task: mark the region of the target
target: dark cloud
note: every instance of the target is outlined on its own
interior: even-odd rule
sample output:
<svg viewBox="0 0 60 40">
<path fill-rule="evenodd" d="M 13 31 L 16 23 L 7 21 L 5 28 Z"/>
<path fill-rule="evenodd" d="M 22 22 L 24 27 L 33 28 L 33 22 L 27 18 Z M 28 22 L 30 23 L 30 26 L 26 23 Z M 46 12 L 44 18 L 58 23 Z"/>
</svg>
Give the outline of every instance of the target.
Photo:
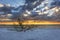
<svg viewBox="0 0 60 40">
<path fill-rule="evenodd" d="M 56 1 L 58 0 L 53 0 L 55 1 L 51 3 L 51 5 L 60 6 L 60 0 Z"/>
<path fill-rule="evenodd" d="M 26 3 L 38 1 L 36 0 L 26 0 Z"/>
<path fill-rule="evenodd" d="M 38 0 L 40 1 L 37 0 L 26 0 L 25 4 L 28 4 L 24 7 L 26 8 L 24 9 L 31 10 L 37 6 L 40 5 L 43 0 Z M 33 3 L 36 1 L 36 4 L 33 5 Z M 37 3 L 37 1 L 38 1 L 38 2 Z"/>
</svg>

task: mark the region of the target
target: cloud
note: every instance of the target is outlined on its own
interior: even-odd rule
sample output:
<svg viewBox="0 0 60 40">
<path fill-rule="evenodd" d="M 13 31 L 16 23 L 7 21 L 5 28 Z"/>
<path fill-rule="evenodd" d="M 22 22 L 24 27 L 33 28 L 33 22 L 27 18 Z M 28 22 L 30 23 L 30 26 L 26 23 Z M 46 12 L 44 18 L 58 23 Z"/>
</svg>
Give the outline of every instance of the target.
<svg viewBox="0 0 60 40">
<path fill-rule="evenodd" d="M 2 4 L 0 4 L 0 7 L 4 7 L 4 5 Z"/>
<path fill-rule="evenodd" d="M 30 14 L 33 16 L 30 16 L 34 19 L 43 20 L 56 21 L 60 21 L 60 11 L 59 13 L 60 9 L 60 5 L 58 4 L 60 4 L 60 0 L 56 1 L 57 0 L 53 1 L 55 0 L 48 0 L 48 2 L 45 0 L 42 2 L 40 2 L 42 3 L 38 5 L 34 8 L 33 8 L 32 12 L 34 12 Z M 36 5 L 36 4 L 35 3 L 35 5 Z M 39 10 L 39 11 L 38 12 L 38 10 Z M 35 14 L 34 15 L 34 13 L 35 13 Z M 36 15 L 37 14 L 39 15 Z"/>
</svg>

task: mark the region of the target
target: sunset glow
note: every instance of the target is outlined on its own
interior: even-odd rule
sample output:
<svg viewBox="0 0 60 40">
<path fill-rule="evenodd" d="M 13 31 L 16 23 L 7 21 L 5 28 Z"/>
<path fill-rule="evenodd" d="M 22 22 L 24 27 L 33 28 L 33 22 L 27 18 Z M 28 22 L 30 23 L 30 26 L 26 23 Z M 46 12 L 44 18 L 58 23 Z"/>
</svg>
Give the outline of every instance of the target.
<svg viewBox="0 0 60 40">
<path fill-rule="evenodd" d="M 56 24 L 60 24 L 60 22 L 56 22 L 48 21 L 43 21 L 35 20 L 37 21 L 31 20 L 29 20 L 24 22 L 21 24 L 26 25 L 49 25 Z"/>
<path fill-rule="evenodd" d="M 29 20 L 22 22 L 22 25 L 51 25 L 60 24 L 60 22 L 56 22 L 48 21 L 42 21 L 34 20 L 36 21 L 32 20 Z M 19 25 L 19 22 L 15 21 L 16 22 L 0 22 L 0 25 Z"/>
</svg>

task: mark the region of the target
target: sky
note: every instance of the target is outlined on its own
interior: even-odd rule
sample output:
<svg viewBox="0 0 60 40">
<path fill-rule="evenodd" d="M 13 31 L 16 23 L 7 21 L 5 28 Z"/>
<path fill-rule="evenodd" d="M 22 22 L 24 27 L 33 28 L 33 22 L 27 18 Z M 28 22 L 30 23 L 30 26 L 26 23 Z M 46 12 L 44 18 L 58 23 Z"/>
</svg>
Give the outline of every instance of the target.
<svg viewBox="0 0 60 40">
<path fill-rule="evenodd" d="M 0 0 L 0 3 L 3 4 L 10 4 L 12 6 L 16 7 L 20 5 L 24 5 L 25 1 L 26 0 Z"/>
<path fill-rule="evenodd" d="M 26 17 L 29 16 L 30 17 L 31 15 L 35 17 L 32 17 L 32 18 L 37 18 L 37 19 L 47 19 L 47 20 L 50 20 L 51 19 L 51 20 L 55 20 L 57 17 L 58 21 L 60 21 L 60 0 L 57 1 L 57 0 L 45 0 L 41 2 L 41 4 L 40 4 L 40 1 L 38 2 L 38 0 L 33 2 L 32 4 L 30 1 L 33 1 L 33 0 L 30 0 L 30 1 L 27 0 L 28 5 L 29 4 L 29 6 L 26 6 L 24 8 L 25 9 L 22 13 L 23 13 L 23 16 Z M 25 4 L 25 0 L 0 0 L 0 4 L 10 4 L 11 6 L 18 7 L 18 6 L 23 5 Z M 24 14 L 23 12 L 25 12 L 25 10 L 27 10 L 27 14 Z M 30 11 L 28 9 L 30 9 L 32 7 L 34 8 Z M 34 4 L 37 5 L 35 8 L 33 6 L 34 6 Z M 39 5 L 37 5 L 37 2 Z M 37 15 L 35 16 L 36 13 Z M 56 13 L 58 13 L 57 15 Z M 59 6 L 59 8 L 58 7 Z M 28 7 L 26 8 L 26 7 Z M 33 14 L 33 13 L 35 13 Z M 35 3 L 36 3 L 36 4 Z M 20 10 L 20 9 L 19 9 Z"/>
</svg>

